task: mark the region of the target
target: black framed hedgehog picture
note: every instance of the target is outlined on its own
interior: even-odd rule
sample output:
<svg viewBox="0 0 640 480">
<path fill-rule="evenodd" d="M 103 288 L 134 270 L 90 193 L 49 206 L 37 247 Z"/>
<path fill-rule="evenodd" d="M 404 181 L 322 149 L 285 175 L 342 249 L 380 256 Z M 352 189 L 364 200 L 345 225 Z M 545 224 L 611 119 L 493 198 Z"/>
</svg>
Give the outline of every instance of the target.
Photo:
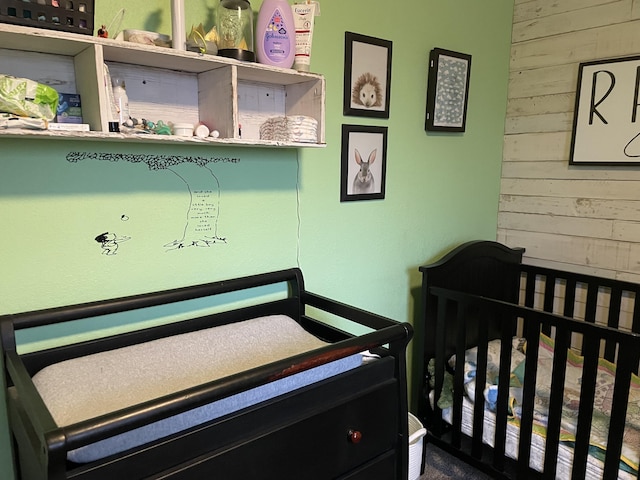
<svg viewBox="0 0 640 480">
<path fill-rule="evenodd" d="M 383 118 L 389 118 L 389 112 L 391 81 L 392 41 L 390 41 L 345 31 L 344 96 L 343 115 Z"/>
</svg>

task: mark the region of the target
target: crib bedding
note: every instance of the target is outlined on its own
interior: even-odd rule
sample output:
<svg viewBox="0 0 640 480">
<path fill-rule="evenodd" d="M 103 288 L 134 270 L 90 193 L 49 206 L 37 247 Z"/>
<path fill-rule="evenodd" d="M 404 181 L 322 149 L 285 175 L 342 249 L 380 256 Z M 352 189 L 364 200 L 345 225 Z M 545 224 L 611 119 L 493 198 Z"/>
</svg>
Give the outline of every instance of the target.
<svg viewBox="0 0 640 480">
<path fill-rule="evenodd" d="M 240 322 L 177 335 L 63 361 L 46 367 L 34 375 L 33 382 L 58 426 L 64 427 L 225 377 L 289 357 L 323 347 L 326 343 L 304 330 L 296 321 L 284 315 L 270 315 Z M 294 374 L 136 429 L 69 451 L 67 457 L 70 461 L 81 463 L 90 462 L 181 431 L 357 367 L 362 363 L 362 355 L 355 354 Z"/>
<path fill-rule="evenodd" d="M 587 478 L 601 478 L 607 442 L 609 419 L 615 379 L 615 364 L 599 358 L 590 441 L 590 455 L 588 461 Z M 556 478 L 570 478 L 573 455 L 572 446 L 574 442 L 577 424 L 583 358 L 569 348 L 567 355 L 565 384 L 564 388 L 558 464 Z M 540 333 L 537 367 L 533 433 L 531 440 L 531 467 L 539 471 L 543 471 L 544 453 L 554 347 L 554 340 Z M 509 414 L 505 449 L 508 456 L 515 459 L 517 454 L 522 398 L 526 344 L 525 339 L 514 337 L 511 351 L 509 401 Z M 637 478 L 640 443 L 640 379 L 632 374 L 627 411 L 627 424 L 624 432 L 619 478 Z M 498 375 L 500 368 L 500 339 L 488 342 L 487 353 L 487 371 L 484 392 L 485 411 L 483 441 L 493 447 L 497 393 Z M 475 392 L 477 348 L 466 349 L 463 365 L 464 386 L 462 432 L 468 435 L 472 434 L 473 406 Z M 453 386 L 452 374 L 446 373 L 443 389 L 437 405 L 442 409 L 444 418 L 450 425 L 452 420 Z M 456 359 L 454 354 L 447 362 L 452 369 L 456 368 Z M 433 403 L 433 391 L 431 391 L 431 403 Z"/>
</svg>

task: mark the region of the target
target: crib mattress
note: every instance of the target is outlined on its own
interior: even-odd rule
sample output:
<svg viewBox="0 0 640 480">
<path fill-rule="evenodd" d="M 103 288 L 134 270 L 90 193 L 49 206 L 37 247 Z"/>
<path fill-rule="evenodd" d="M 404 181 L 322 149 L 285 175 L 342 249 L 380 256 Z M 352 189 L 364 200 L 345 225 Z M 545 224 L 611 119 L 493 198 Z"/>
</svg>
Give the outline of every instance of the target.
<svg viewBox="0 0 640 480">
<path fill-rule="evenodd" d="M 304 330 L 296 321 L 284 315 L 273 315 L 203 330 L 181 334 L 109 351 L 96 353 L 47 366 L 33 377 L 34 384 L 58 426 L 63 427 L 222 378 L 328 345 Z M 234 395 L 183 413 L 71 451 L 68 455 L 70 462 L 85 463 L 106 457 L 186 429 L 291 391 L 359 366 L 362 361 L 361 355 L 352 355 Z"/>
</svg>

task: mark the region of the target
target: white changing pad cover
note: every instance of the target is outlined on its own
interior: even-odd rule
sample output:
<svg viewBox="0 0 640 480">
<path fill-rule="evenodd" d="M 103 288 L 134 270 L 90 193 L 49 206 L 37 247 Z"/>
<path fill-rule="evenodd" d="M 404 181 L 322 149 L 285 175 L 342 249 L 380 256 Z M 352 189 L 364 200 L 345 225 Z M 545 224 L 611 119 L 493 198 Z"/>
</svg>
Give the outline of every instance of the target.
<svg viewBox="0 0 640 480">
<path fill-rule="evenodd" d="M 306 331 L 295 320 L 283 315 L 273 315 L 182 334 L 72 359 L 45 367 L 33 377 L 33 382 L 58 426 L 63 427 L 208 382 L 328 345 Z M 359 366 L 362 360 L 360 355 L 352 355 L 217 401 L 212 403 L 69 452 L 68 459 L 80 463 L 90 462 L 183 430 Z"/>
</svg>

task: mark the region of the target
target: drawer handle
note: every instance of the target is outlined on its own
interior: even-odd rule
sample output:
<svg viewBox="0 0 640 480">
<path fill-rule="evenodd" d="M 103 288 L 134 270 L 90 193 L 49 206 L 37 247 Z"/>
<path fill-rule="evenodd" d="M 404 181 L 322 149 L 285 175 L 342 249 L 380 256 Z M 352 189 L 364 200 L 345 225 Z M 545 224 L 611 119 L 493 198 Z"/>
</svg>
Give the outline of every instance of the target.
<svg viewBox="0 0 640 480">
<path fill-rule="evenodd" d="M 362 439 L 362 434 L 361 432 L 356 430 L 350 429 L 348 432 L 348 438 L 350 442 L 354 444 L 358 444 Z"/>
</svg>

